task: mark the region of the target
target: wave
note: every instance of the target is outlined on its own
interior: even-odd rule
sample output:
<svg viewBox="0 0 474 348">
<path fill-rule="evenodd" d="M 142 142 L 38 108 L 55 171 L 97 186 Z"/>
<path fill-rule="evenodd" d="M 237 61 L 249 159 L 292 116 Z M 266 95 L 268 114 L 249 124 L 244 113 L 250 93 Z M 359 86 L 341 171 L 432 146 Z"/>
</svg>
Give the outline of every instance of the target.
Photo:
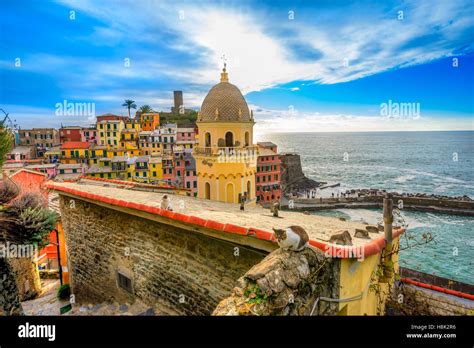
<svg viewBox="0 0 474 348">
<path fill-rule="evenodd" d="M 393 180 L 394 182 L 399 183 L 405 183 L 405 182 L 414 180 L 417 177 L 414 175 L 405 175 L 398 177 Z"/>
</svg>

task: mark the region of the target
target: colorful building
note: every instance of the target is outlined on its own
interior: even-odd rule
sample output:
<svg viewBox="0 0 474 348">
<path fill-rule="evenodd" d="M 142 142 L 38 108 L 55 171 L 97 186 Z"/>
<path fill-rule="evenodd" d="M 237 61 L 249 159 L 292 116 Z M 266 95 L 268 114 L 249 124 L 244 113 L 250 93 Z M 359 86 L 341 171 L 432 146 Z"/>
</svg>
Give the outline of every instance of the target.
<svg viewBox="0 0 474 348">
<path fill-rule="evenodd" d="M 256 183 L 256 194 L 257 202 L 266 203 L 274 202 L 275 200 L 279 201 L 281 197 L 281 186 L 280 188 L 281 174 L 280 170 L 281 162 L 277 150 L 277 145 L 271 142 L 263 142 L 257 143 L 258 149 Z"/>
<path fill-rule="evenodd" d="M 10 152 L 6 154 L 6 161 L 25 161 L 29 160 L 37 158 L 36 157 L 36 150 L 34 146 L 15 146 Z"/>
<path fill-rule="evenodd" d="M 194 127 L 188 127 L 184 128 L 178 128 L 177 131 L 177 136 L 176 145 L 181 146 L 182 146 L 186 149 L 188 149 L 192 150 L 193 148 L 196 144 L 197 143 L 196 138 L 196 131 Z"/>
<path fill-rule="evenodd" d="M 44 153 L 43 157 L 46 162 L 51 163 L 58 163 L 60 159 L 61 155 L 61 146 L 57 146 L 53 147 Z"/>
<path fill-rule="evenodd" d="M 125 122 L 121 119 L 114 119 L 110 120 L 106 119 L 99 122 L 97 122 L 98 142 L 99 145 L 105 146 L 109 149 L 119 146 L 122 136 L 122 132 L 125 128 Z"/>
<path fill-rule="evenodd" d="M 162 145 L 162 149 L 163 153 L 172 154 L 173 147 L 175 146 L 177 138 L 177 124 L 173 123 L 171 123 L 163 126 L 159 128 L 159 141 Z"/>
<path fill-rule="evenodd" d="M 149 173 L 150 165 L 150 160 L 151 156 L 138 156 L 135 160 L 135 168 L 133 177 L 135 181 L 148 183 L 150 177 Z"/>
<path fill-rule="evenodd" d="M 60 143 L 62 143 L 74 141 L 82 141 L 82 138 L 81 133 L 82 127 L 76 126 L 65 126 L 67 127 L 62 127 L 59 129 Z"/>
<path fill-rule="evenodd" d="M 57 129 L 51 128 L 32 128 L 34 129 L 18 130 L 19 138 L 19 145 L 31 145 L 35 146 L 36 152 L 36 157 L 42 157 L 44 153 L 54 146 L 60 145 L 59 133 Z"/>
<path fill-rule="evenodd" d="M 141 150 L 141 154 L 146 155 L 151 155 L 153 156 L 158 155 L 158 156 L 162 154 L 162 145 L 160 141 L 160 133 L 158 129 L 154 131 L 144 131 L 140 132 L 139 137 L 139 149 Z"/>
<path fill-rule="evenodd" d="M 89 162 L 90 149 L 92 144 L 89 142 L 82 142 L 78 141 L 76 142 L 67 142 L 61 145 L 61 154 L 60 159 L 61 163 L 68 164 L 72 164 L 81 163 L 88 164 Z"/>
<path fill-rule="evenodd" d="M 221 77 L 220 83 L 211 88 L 204 100 L 198 118 L 197 124 L 199 131 L 199 145 L 194 148 L 193 155 L 196 160 L 196 167 L 198 187 L 198 197 L 201 198 L 232 203 L 238 203 L 244 196 L 249 201 L 255 201 L 256 148 L 253 144 L 253 128 L 254 124 L 253 115 L 239 89 L 234 85 L 228 82 L 228 75 L 224 67 Z"/>
<path fill-rule="evenodd" d="M 93 127 L 81 128 L 80 132 L 81 136 L 81 137 L 80 141 L 85 142 L 90 142 L 96 144 L 97 144 L 98 137 L 97 134 L 97 130 L 95 126 L 91 126 Z"/>
<path fill-rule="evenodd" d="M 160 117 L 158 113 L 154 112 L 152 113 L 146 113 L 140 114 L 140 118 L 141 128 L 144 131 L 154 131 L 160 124 Z"/>
<path fill-rule="evenodd" d="M 53 179 L 57 174 L 57 164 L 55 163 L 48 163 L 46 164 L 31 164 L 26 166 L 25 169 L 38 171 L 47 175 L 48 179 Z"/>
<path fill-rule="evenodd" d="M 150 183 L 158 183 L 163 180 L 163 175 L 162 158 L 158 156 L 150 157 L 149 166 L 149 173 Z"/>
<path fill-rule="evenodd" d="M 57 170 L 56 180 L 74 180 L 78 179 L 82 176 L 85 175 L 87 168 L 87 164 L 81 163 L 76 163 L 66 164 L 62 163 L 58 165 Z"/>
</svg>

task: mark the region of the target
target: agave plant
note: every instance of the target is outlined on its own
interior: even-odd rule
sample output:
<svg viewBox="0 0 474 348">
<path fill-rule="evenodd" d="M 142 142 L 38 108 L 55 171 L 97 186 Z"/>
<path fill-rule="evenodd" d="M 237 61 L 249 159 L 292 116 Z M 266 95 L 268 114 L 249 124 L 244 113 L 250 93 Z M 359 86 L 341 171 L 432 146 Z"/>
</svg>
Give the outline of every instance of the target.
<svg viewBox="0 0 474 348">
<path fill-rule="evenodd" d="M 47 238 L 49 234 L 56 226 L 56 213 L 47 209 L 43 197 L 38 193 L 26 193 L 18 197 L 19 188 L 5 179 L 0 185 L 0 199 L 2 205 L 0 211 L 0 244 L 12 243 L 19 244 L 34 244 L 39 247 L 43 247 L 48 243 Z M 6 255 L 0 254 L 0 278 L 2 282 L 0 289 L 0 314 L 11 315 L 21 315 L 23 313 L 19 299 L 19 295 L 14 273 Z"/>
</svg>

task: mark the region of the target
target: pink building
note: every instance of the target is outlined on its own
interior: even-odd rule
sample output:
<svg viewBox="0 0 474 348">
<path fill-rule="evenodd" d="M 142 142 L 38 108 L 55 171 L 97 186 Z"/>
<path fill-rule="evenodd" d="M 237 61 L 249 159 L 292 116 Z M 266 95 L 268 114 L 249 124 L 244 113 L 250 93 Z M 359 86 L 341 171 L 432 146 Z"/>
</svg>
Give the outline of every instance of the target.
<svg viewBox="0 0 474 348">
<path fill-rule="evenodd" d="M 49 177 L 47 178 L 50 179 L 54 178 L 57 174 L 57 164 L 53 163 L 49 163 L 47 164 L 36 164 L 26 165 L 25 169 L 37 171 L 45 174 Z"/>
<path fill-rule="evenodd" d="M 87 165 L 82 163 L 76 164 L 64 164 L 62 163 L 58 165 L 57 170 L 56 180 L 76 180 L 78 179 L 85 174 L 87 167 Z"/>
<path fill-rule="evenodd" d="M 15 146 L 8 154 L 7 152 L 6 158 L 7 162 L 10 161 L 26 161 L 31 160 L 36 158 L 36 151 L 34 146 Z"/>
<path fill-rule="evenodd" d="M 194 127 L 187 127 L 185 128 L 178 128 L 176 137 L 177 137 L 176 141 L 176 145 L 180 146 L 184 146 L 182 147 L 187 150 L 191 149 L 191 151 L 196 143 L 196 131 Z"/>
<path fill-rule="evenodd" d="M 176 174 L 175 169 L 173 164 L 173 160 L 172 156 L 166 156 L 165 154 L 162 161 L 163 179 L 165 181 L 170 185 L 176 186 Z"/>
<path fill-rule="evenodd" d="M 81 138 L 80 142 L 88 142 L 92 143 L 97 144 L 97 130 L 95 126 L 94 127 L 82 128 L 81 128 L 80 132 Z"/>
</svg>

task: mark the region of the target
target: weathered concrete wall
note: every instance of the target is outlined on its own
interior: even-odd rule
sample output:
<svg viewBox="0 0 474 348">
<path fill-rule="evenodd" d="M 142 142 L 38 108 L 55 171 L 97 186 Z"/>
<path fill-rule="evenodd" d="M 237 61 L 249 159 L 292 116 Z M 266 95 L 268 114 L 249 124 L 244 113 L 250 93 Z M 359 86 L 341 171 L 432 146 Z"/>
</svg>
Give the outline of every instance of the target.
<svg viewBox="0 0 474 348">
<path fill-rule="evenodd" d="M 397 286 L 393 288 L 391 295 L 387 304 L 387 312 L 391 314 L 400 315 L 435 315 L 439 316 L 454 315 L 474 315 L 474 301 L 463 299 L 410 285 L 397 282 Z"/>
<path fill-rule="evenodd" d="M 17 286 L 19 293 L 20 301 L 25 301 L 31 299 L 35 297 L 41 293 L 41 283 L 38 270 L 37 265 L 32 259 L 31 257 L 21 257 L 19 258 L 9 258 L 10 265 L 11 265 L 16 277 Z"/>
<path fill-rule="evenodd" d="M 112 301 L 121 303 L 132 302 L 137 298 L 147 304 L 153 306 L 160 304 L 179 314 L 196 315 L 209 315 L 220 300 L 228 296 L 239 277 L 265 257 L 264 253 L 157 222 L 113 210 L 78 199 L 73 199 L 60 195 L 60 207 L 65 233 L 72 290 L 78 302 L 96 302 Z M 132 279 L 133 294 L 119 288 L 117 283 L 117 270 Z"/>
<path fill-rule="evenodd" d="M 339 313 L 339 303 L 316 301 L 319 297 L 338 298 L 340 285 L 339 280 L 340 260 L 326 257 L 317 249 L 307 248 L 300 252 L 295 252 L 278 249 L 269 254 L 263 261 L 253 267 L 240 279 L 231 296 L 220 302 L 212 315 L 310 315 L 314 308 L 313 315 L 333 315 Z"/>
</svg>

